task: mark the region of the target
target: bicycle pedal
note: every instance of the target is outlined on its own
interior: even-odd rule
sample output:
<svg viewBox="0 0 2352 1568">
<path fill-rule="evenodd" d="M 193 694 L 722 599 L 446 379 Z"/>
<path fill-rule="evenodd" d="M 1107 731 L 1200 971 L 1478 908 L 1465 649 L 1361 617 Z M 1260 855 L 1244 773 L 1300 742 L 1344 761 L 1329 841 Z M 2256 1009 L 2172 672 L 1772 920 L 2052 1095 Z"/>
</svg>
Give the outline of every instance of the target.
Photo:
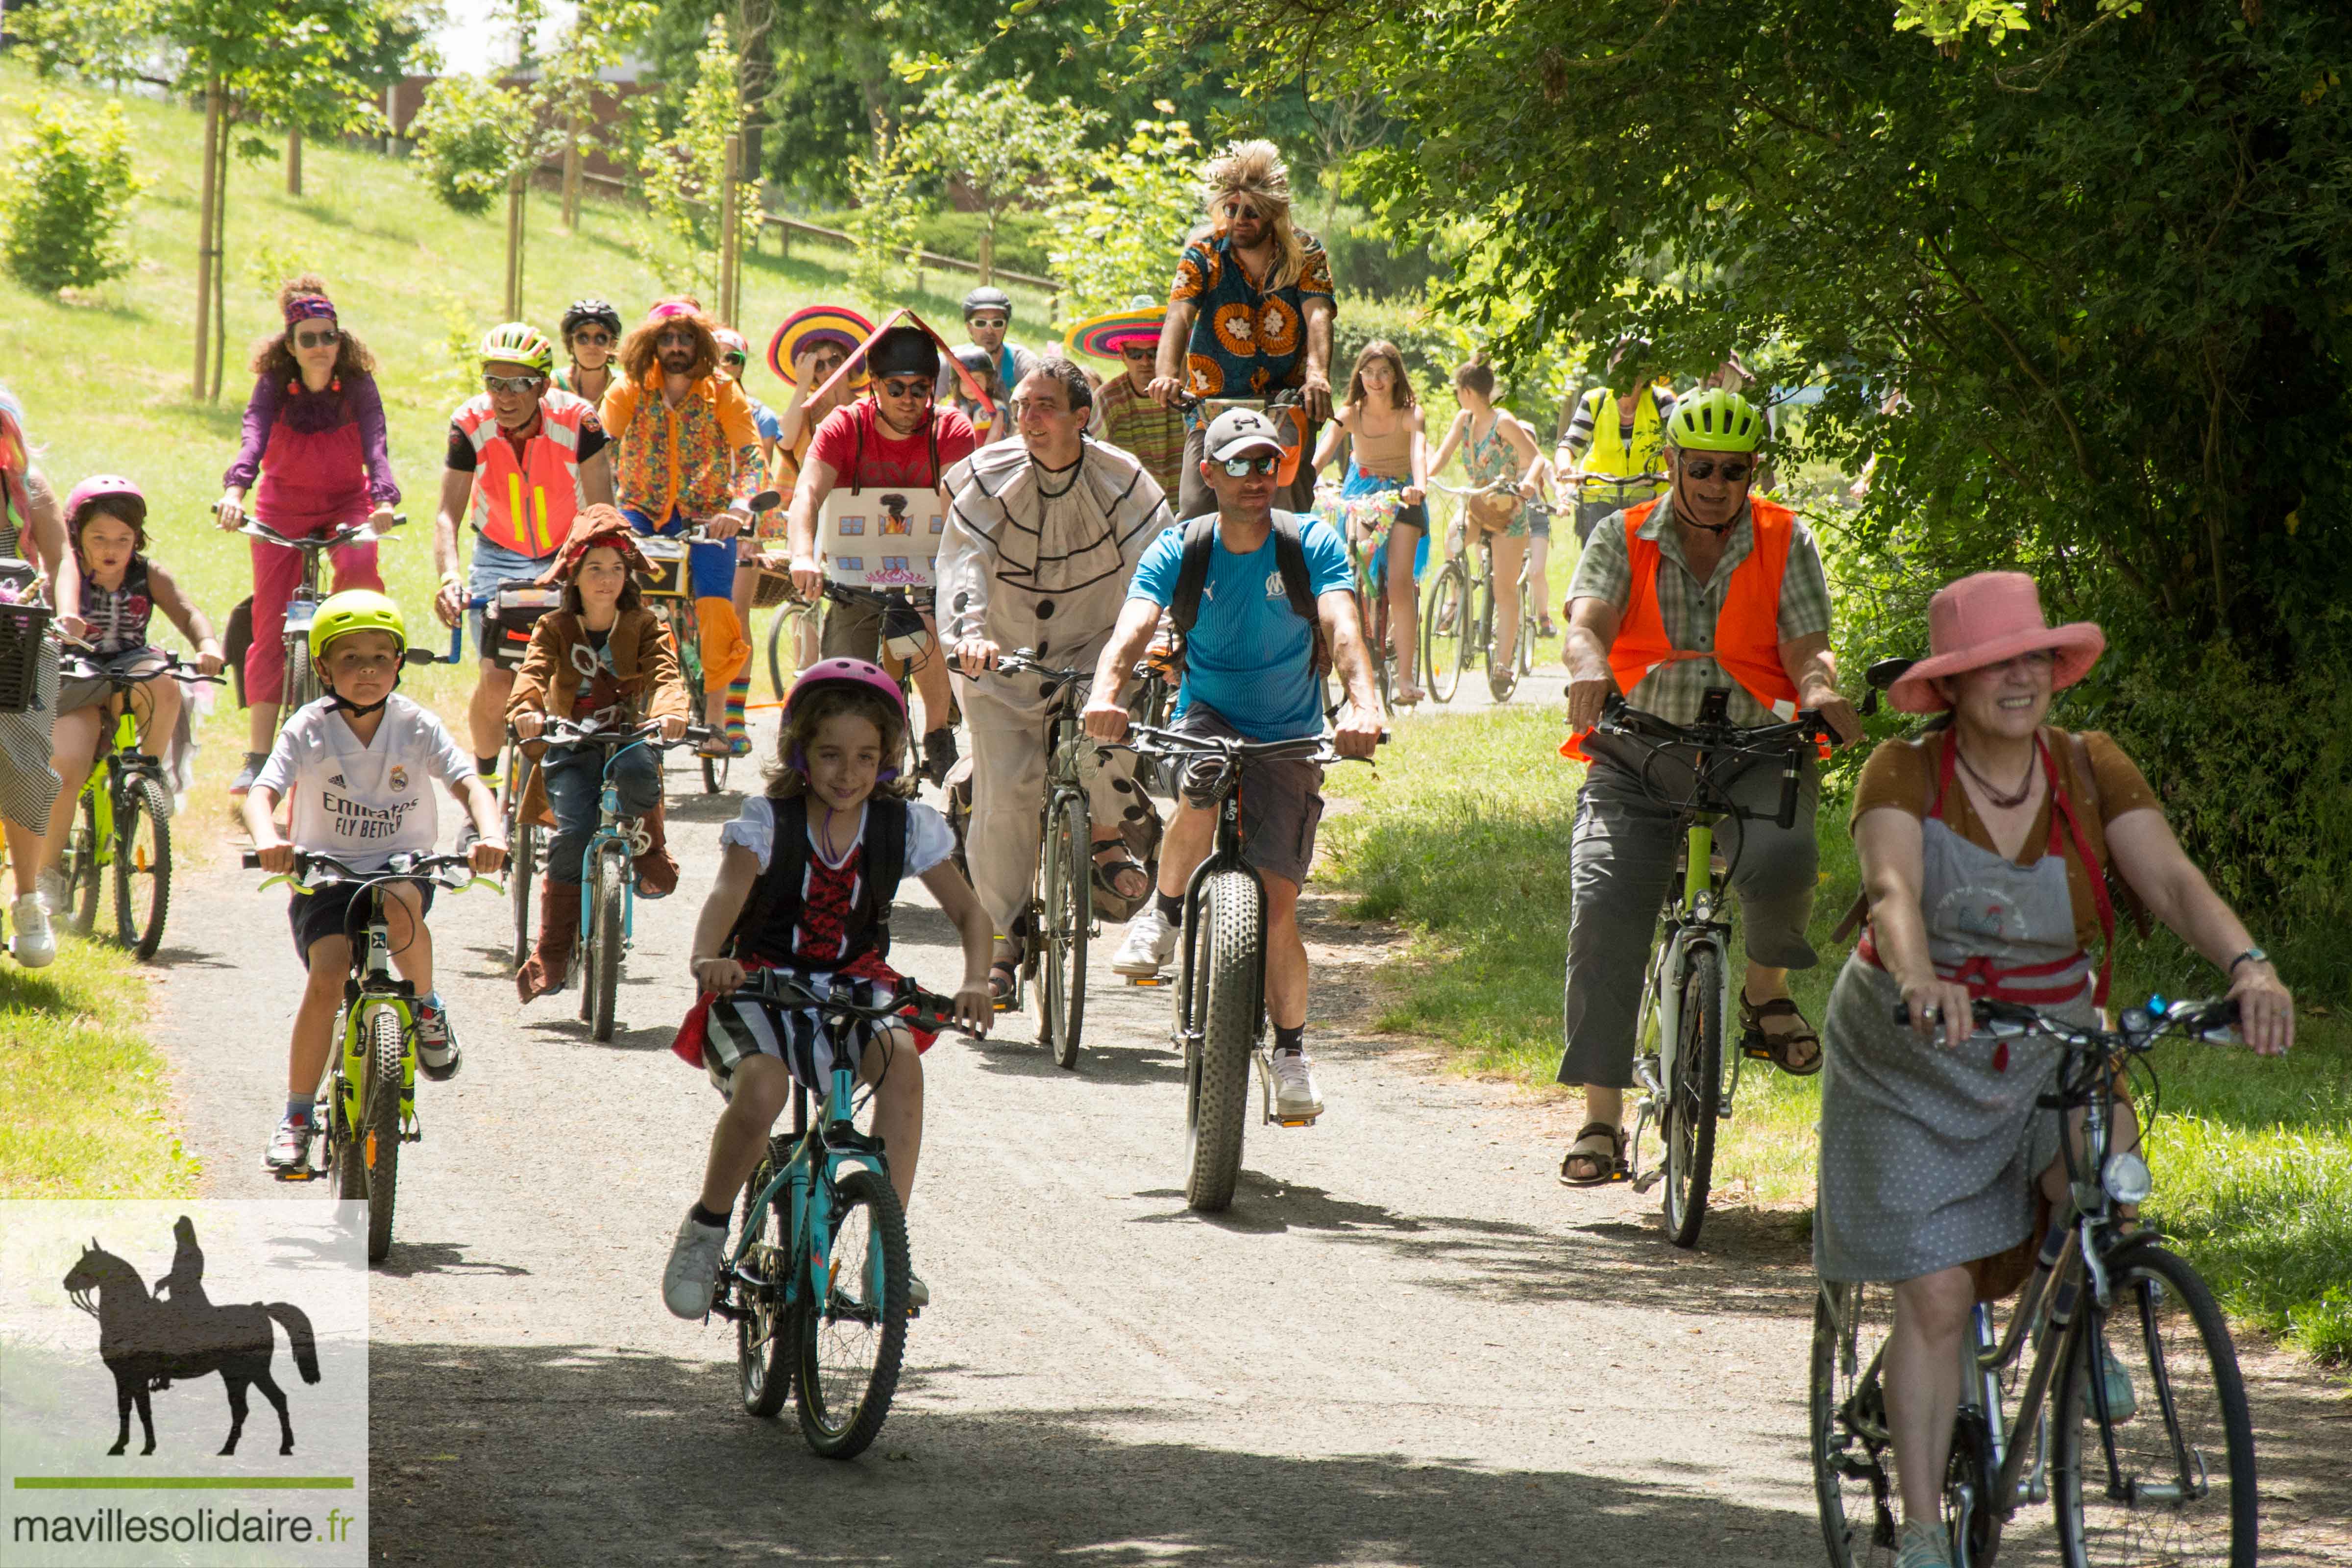
<svg viewBox="0 0 2352 1568">
<path fill-rule="evenodd" d="M 1654 1167 L 1636 1177 L 1631 1178 L 1631 1185 L 1637 1194 L 1646 1194 L 1652 1190 L 1664 1179 L 1664 1172 L 1663 1165 Z M 1626 1180 L 1622 1174 L 1616 1179 Z"/>
<path fill-rule="evenodd" d="M 271 1173 L 279 1183 L 295 1184 L 303 1184 L 321 1178 L 328 1173 L 324 1171 L 306 1165 L 299 1167 L 281 1169 L 272 1168 Z"/>
<path fill-rule="evenodd" d="M 1269 1118 L 1276 1125 L 1286 1128 L 1305 1128 L 1313 1126 L 1320 1118 L 1317 1117 L 1286 1119 L 1278 1117 Z"/>
<path fill-rule="evenodd" d="M 1149 976 L 1128 975 L 1123 977 L 1129 986 L 1137 988 L 1163 988 L 1171 983 L 1171 977 L 1163 973 L 1155 973 Z"/>
</svg>

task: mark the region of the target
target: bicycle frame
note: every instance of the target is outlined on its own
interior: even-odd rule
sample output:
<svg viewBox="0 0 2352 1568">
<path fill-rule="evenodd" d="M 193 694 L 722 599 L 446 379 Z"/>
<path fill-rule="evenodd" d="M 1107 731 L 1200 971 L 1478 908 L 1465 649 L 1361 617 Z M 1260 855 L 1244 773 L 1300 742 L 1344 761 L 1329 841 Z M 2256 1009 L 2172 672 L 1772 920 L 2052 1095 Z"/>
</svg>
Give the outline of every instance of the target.
<svg viewBox="0 0 2352 1568">
<path fill-rule="evenodd" d="M 1194 1060 L 1204 1041 L 1199 1020 L 1192 1015 L 1201 923 L 1198 917 L 1202 888 L 1210 877 L 1237 870 L 1247 876 L 1255 893 L 1255 955 L 1250 1011 L 1254 1037 L 1262 1039 L 1265 1029 L 1265 979 L 1268 902 L 1262 876 L 1244 858 L 1238 822 L 1241 771 L 1237 757 L 1224 779 L 1221 781 L 1215 837 L 1212 851 L 1192 873 L 1183 897 L 1177 1008 L 1177 1044 L 1188 1062 Z"/>
<path fill-rule="evenodd" d="M 1702 816 L 1689 824 L 1685 833 L 1688 859 L 1680 890 L 1670 894 L 1660 918 L 1665 938 L 1654 949 L 1636 1032 L 1635 1070 L 1649 1094 L 1664 1104 L 1672 1102 L 1675 1053 L 1664 1049 L 1664 1042 L 1680 1037 L 1683 978 L 1695 948 L 1712 948 L 1727 967 L 1730 922 L 1719 916 L 1727 897 L 1727 879 L 1718 879 L 1711 868 L 1714 840 L 1714 819 Z M 1719 1007 L 1718 1037 L 1728 1038 L 1731 986 L 1726 985 Z M 1645 1102 L 1635 1135 L 1627 1144 L 1638 1163 L 1639 1135 L 1652 1110 Z M 1649 1081 L 1644 1045 L 1657 1057 L 1661 1076 Z M 1734 1058 L 1733 1090 L 1740 1070 Z M 1722 1115 L 1728 1104 L 1728 1095 L 1716 1113 Z"/>
<path fill-rule="evenodd" d="M 784 1255 L 795 1261 L 783 1285 L 782 1305 L 786 1309 L 803 1304 L 800 1288 L 804 1262 L 809 1282 L 808 1304 L 829 1300 L 832 1284 L 829 1265 L 834 1206 L 830 1194 L 836 1188 L 845 1167 L 855 1161 L 887 1180 L 887 1162 L 881 1142 L 857 1131 L 854 1120 L 855 1075 L 848 1067 L 835 1063 L 823 1116 L 812 1124 L 808 1118 L 808 1091 L 795 1082 L 793 1099 L 795 1150 L 756 1198 L 751 1213 L 761 1215 L 781 1200 L 792 1246 Z M 765 1228 L 755 1222 L 747 1226 L 727 1268 L 756 1287 L 774 1284 L 749 1274 L 741 1265 Z M 885 1255 L 880 1247 L 869 1247 L 866 1300 L 879 1303 L 885 1299 Z"/>
</svg>

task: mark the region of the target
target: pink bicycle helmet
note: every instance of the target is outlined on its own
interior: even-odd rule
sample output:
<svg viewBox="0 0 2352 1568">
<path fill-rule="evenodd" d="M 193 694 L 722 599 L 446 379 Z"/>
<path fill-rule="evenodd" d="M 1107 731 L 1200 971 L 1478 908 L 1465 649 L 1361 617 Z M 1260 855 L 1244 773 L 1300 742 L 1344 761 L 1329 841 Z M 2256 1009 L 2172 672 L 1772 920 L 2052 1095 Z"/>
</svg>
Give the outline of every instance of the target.
<svg viewBox="0 0 2352 1568">
<path fill-rule="evenodd" d="M 804 695 L 826 685 L 847 684 L 866 687 L 885 697 L 903 724 L 910 721 L 905 699 L 896 681 L 877 665 L 867 661 L 844 658 L 824 659 L 803 671 L 796 679 L 784 707 L 787 720 L 793 706 L 799 703 Z"/>
<path fill-rule="evenodd" d="M 120 476 L 101 474 L 89 477 L 76 485 L 68 494 L 65 509 L 66 516 L 70 519 L 88 502 L 103 497 L 127 496 L 139 501 L 143 511 L 146 499 L 138 485 L 131 479 Z"/>
</svg>

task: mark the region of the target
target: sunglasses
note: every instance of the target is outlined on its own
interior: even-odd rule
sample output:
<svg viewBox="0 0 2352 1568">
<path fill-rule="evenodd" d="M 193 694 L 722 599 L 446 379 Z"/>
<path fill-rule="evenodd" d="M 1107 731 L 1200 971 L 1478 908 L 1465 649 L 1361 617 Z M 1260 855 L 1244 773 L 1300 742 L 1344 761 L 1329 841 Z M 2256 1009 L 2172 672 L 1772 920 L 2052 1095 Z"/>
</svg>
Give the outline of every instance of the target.
<svg viewBox="0 0 2352 1568">
<path fill-rule="evenodd" d="M 333 328 L 328 328 L 316 331 L 302 331 L 295 334 L 293 341 L 298 348 L 308 349 L 330 346 L 338 342 L 341 337 L 340 330 Z"/>
<path fill-rule="evenodd" d="M 876 384 L 881 392 L 889 396 L 900 398 L 915 397 L 930 390 L 933 384 L 928 377 L 886 377 L 878 380 Z"/>
<path fill-rule="evenodd" d="M 1121 358 L 1132 362 L 1151 362 L 1156 356 L 1156 346 L 1149 344 L 1125 346 L 1120 351 Z"/>
<path fill-rule="evenodd" d="M 609 346 L 615 341 L 611 334 L 601 330 L 592 331 L 583 330 L 574 332 L 571 341 L 574 344 L 599 347 Z"/>
<path fill-rule="evenodd" d="M 675 330 L 662 331 L 656 340 L 658 348 L 681 348 L 691 349 L 697 346 L 697 339 L 691 331 Z"/>
<path fill-rule="evenodd" d="M 482 379 L 486 390 L 491 393 L 535 393 L 544 385 L 546 378 L 534 374 L 509 376 L 485 374 Z"/>
<path fill-rule="evenodd" d="M 1220 465 L 1230 477 L 1239 479 L 1253 475 L 1268 476 L 1276 473 L 1280 462 L 1279 457 L 1268 455 L 1223 459 Z"/>
<path fill-rule="evenodd" d="M 748 362 L 748 355 L 737 353 L 731 353 L 725 356 L 722 362 L 727 366 L 738 368 L 744 367 Z"/>
<path fill-rule="evenodd" d="M 976 330 L 1003 330 L 1009 326 L 1009 319 L 1002 316 L 979 315 L 969 319 L 966 325 Z"/>
<path fill-rule="evenodd" d="M 1681 463 L 1680 471 L 1684 478 L 1702 481 L 1709 479 L 1719 474 L 1725 481 L 1736 484 L 1747 480 L 1758 466 L 1750 460 L 1719 460 L 1704 458 L 1685 458 Z"/>
<path fill-rule="evenodd" d="M 1224 216 L 1231 221 L 1255 221 L 1262 217 L 1260 212 L 1253 206 L 1238 203 L 1227 203 L 1223 209 Z"/>
</svg>

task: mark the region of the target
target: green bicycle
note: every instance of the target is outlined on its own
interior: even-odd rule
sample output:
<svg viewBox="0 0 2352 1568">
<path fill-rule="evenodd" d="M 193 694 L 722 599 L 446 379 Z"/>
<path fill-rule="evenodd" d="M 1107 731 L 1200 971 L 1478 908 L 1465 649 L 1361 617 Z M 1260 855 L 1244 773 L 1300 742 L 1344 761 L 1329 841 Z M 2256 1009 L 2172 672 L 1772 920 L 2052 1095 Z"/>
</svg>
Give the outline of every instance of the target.
<svg viewBox="0 0 2352 1568">
<path fill-rule="evenodd" d="M 279 1180 L 299 1182 L 332 1177 L 337 1197 L 368 1203 L 367 1256 L 373 1264 L 387 1258 L 393 1230 L 401 1145 L 422 1138 L 415 1106 L 416 1062 L 414 988 L 394 973 L 382 889 L 395 880 L 428 881 L 453 893 L 494 883 L 471 872 L 467 858 L 454 855 L 401 856 L 382 870 L 360 872 L 330 857 L 296 851 L 293 871 L 264 879 L 262 889 L 289 883 L 302 894 L 339 883 L 360 882 L 365 892 L 350 906 L 355 919 L 364 916 L 364 930 L 350 932 L 354 964 L 332 1032 L 339 1044 L 313 1112 L 312 1124 L 323 1132 L 324 1164 L 308 1163 L 276 1173 Z M 247 851 L 242 859 L 247 869 L 262 869 L 258 852 Z"/>
</svg>

